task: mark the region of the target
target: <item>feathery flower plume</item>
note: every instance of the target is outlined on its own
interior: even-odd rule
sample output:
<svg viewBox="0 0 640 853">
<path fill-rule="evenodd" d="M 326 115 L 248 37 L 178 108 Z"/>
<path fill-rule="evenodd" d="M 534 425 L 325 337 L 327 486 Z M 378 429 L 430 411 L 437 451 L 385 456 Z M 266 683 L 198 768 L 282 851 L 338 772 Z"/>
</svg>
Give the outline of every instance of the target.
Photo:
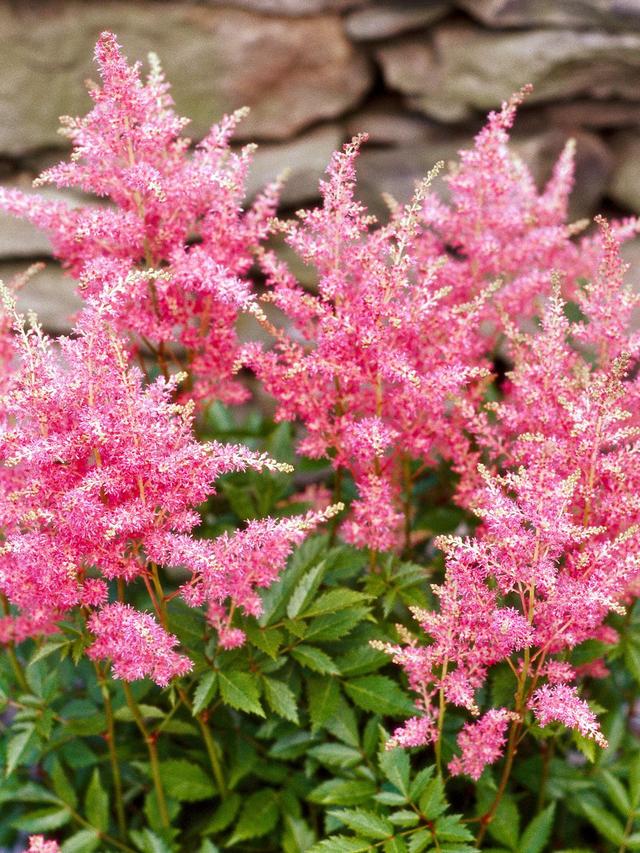
<svg viewBox="0 0 640 853">
<path fill-rule="evenodd" d="M 140 64 L 129 66 L 114 35 L 105 31 L 96 44 L 95 55 L 103 85 L 89 88 L 95 107 L 83 118 L 65 118 L 63 131 L 74 147 L 70 160 L 46 170 L 35 183 L 75 188 L 109 201 L 110 205 L 87 204 L 75 207 L 40 196 L 0 188 L 0 208 L 28 219 L 48 233 L 56 256 L 75 279 L 83 296 L 101 295 L 115 278 L 127 284 L 112 294 L 112 323 L 120 332 L 132 334 L 137 347 L 153 351 L 166 375 L 171 360 L 189 373 L 188 393 L 196 399 L 213 398 L 233 403 L 243 401 L 247 391 L 231 376 L 237 349 L 235 326 L 238 312 L 250 300 L 250 285 L 246 276 L 252 261 L 252 249 L 266 237 L 278 197 L 278 185 L 269 186 L 247 211 L 243 211 L 244 187 L 253 149 L 250 145 L 235 153 L 230 148 L 230 140 L 243 112 L 224 117 L 189 154 L 190 140 L 181 134 L 189 121 L 177 116 L 156 56 L 150 56 L 151 70 L 145 82 L 140 78 Z M 136 277 L 132 272 L 151 269 L 163 271 L 157 278 Z"/>
</svg>

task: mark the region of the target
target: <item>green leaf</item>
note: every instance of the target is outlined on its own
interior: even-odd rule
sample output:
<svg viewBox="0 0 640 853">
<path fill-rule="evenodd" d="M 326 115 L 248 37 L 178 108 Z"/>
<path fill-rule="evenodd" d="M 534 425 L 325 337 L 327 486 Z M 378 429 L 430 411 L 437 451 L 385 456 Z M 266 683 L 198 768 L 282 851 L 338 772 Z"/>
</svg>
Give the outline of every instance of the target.
<svg viewBox="0 0 640 853">
<path fill-rule="evenodd" d="M 393 825 L 385 818 L 370 811 L 362 809 L 354 810 L 333 810 L 328 813 L 335 817 L 355 832 L 368 838 L 378 839 L 385 839 L 394 834 Z"/>
<path fill-rule="evenodd" d="M 37 648 L 29 661 L 28 666 L 31 666 L 37 662 L 44 659 L 50 655 L 66 646 L 70 645 L 70 640 L 64 639 L 51 640 L 45 643 L 38 649 Z"/>
<path fill-rule="evenodd" d="M 308 677 L 307 682 L 309 712 L 312 723 L 312 731 L 319 729 L 335 714 L 339 707 L 341 696 L 339 684 L 337 680 L 330 678 L 322 678 Z"/>
<path fill-rule="evenodd" d="M 52 783 L 53 789 L 60 799 L 66 804 L 75 810 L 78 802 L 76 793 L 68 778 L 60 761 L 55 759 L 50 775 Z"/>
<path fill-rule="evenodd" d="M 194 695 L 192 713 L 195 717 L 208 706 L 214 697 L 217 691 L 217 673 L 214 671 L 207 671 L 199 680 Z"/>
<path fill-rule="evenodd" d="M 437 818 L 434 825 L 436 836 L 439 841 L 459 842 L 472 841 L 473 835 L 467 826 L 462 823 L 461 815 L 453 814 L 455 815 L 444 815 Z"/>
<path fill-rule="evenodd" d="M 212 817 L 203 830 L 203 834 L 216 834 L 226 829 L 234 820 L 239 810 L 242 801 L 240 796 L 235 792 L 230 794 L 217 808 Z"/>
<path fill-rule="evenodd" d="M 162 709 L 142 703 L 138 703 L 138 708 L 141 714 L 144 719 L 163 719 L 166 715 Z M 135 718 L 130 708 L 126 705 L 117 709 L 114 714 L 115 719 L 122 722 L 135 722 Z"/>
<path fill-rule="evenodd" d="M 441 777 L 437 776 L 429 781 L 420 797 L 419 802 L 420 810 L 428 820 L 434 820 L 442 814 L 446 810 L 447 806 L 444 793 L 444 785 Z"/>
<path fill-rule="evenodd" d="M 287 605 L 287 614 L 290 619 L 295 619 L 304 609 L 309 604 L 320 585 L 327 568 L 326 563 L 323 559 L 305 574 L 295 588 Z"/>
<path fill-rule="evenodd" d="M 488 833 L 495 840 L 512 850 L 518 850 L 518 843 L 520 823 L 520 818 L 518 810 L 514 801 L 508 795 L 504 795 L 491 821 L 488 826 Z"/>
<path fill-rule="evenodd" d="M 323 651 L 310 645 L 302 644 L 295 647 L 291 650 L 291 656 L 302 665 L 318 673 L 330 675 L 339 675 L 340 672 L 333 660 Z"/>
<path fill-rule="evenodd" d="M 341 743 L 327 742 L 329 743 L 323 743 L 308 750 L 308 755 L 314 758 L 321 763 L 330 767 L 346 768 L 353 767 L 361 763 L 362 759 L 362 755 L 359 750 Z"/>
<path fill-rule="evenodd" d="M 608 771 L 603 770 L 600 775 L 609 800 L 623 817 L 627 818 L 631 810 L 631 804 L 627 792 L 621 782 Z"/>
<path fill-rule="evenodd" d="M 172 853 L 170 849 L 163 839 L 146 827 L 144 830 L 131 830 L 130 835 L 135 844 L 142 853 Z"/>
<path fill-rule="evenodd" d="M 409 792 L 409 796 L 412 801 L 418 799 L 425 791 L 433 776 L 435 768 L 434 765 L 428 765 L 418 772 L 411 784 Z"/>
<path fill-rule="evenodd" d="M 66 807 L 53 806 L 39 809 L 38 809 L 23 815 L 13 821 L 11 825 L 16 829 L 31 833 L 35 833 L 46 832 L 57 829 L 69 822 L 71 818 L 71 811 Z"/>
<path fill-rule="evenodd" d="M 25 756 L 35 741 L 35 726 L 31 723 L 21 731 L 10 737 L 7 746 L 7 751 L 5 775 L 9 777 Z"/>
<path fill-rule="evenodd" d="M 397 716 L 403 716 L 415 713 L 415 706 L 397 684 L 390 677 L 379 675 L 370 675 L 361 677 L 345 683 L 345 690 L 354 703 L 364 710 L 382 715 Z"/>
<path fill-rule="evenodd" d="M 160 762 L 161 774 L 166 794 L 171 797 L 181 802 L 195 802 L 212 797 L 217 790 L 210 778 L 200 766 L 187 759 L 171 759 Z"/>
<path fill-rule="evenodd" d="M 227 846 L 233 845 L 245 840 L 263 836 L 272 831 L 277 824 L 279 812 L 275 791 L 269 789 L 262 789 L 248 796 L 244 804 L 237 824 Z"/>
<path fill-rule="evenodd" d="M 266 717 L 259 699 L 259 690 L 256 682 L 250 674 L 236 671 L 231 671 L 226 673 L 220 671 L 219 676 L 221 693 L 224 703 L 236 709 L 257 715 L 261 717 Z"/>
<path fill-rule="evenodd" d="M 334 805 L 353 806 L 368 803 L 376 791 L 376 785 L 372 782 L 361 780 L 331 779 L 313 789 L 308 796 L 309 801 L 322 805 Z"/>
<path fill-rule="evenodd" d="M 93 853 L 96 849 L 100 841 L 98 833 L 93 829 L 83 829 L 68 838 L 61 846 L 61 853 Z"/>
<path fill-rule="evenodd" d="M 101 831 L 105 831 L 108 829 L 109 817 L 109 811 L 108 796 L 102 785 L 98 768 L 95 768 L 92 775 L 85 797 L 85 810 L 86 818 L 92 826 Z"/>
<path fill-rule="evenodd" d="M 365 840 L 342 835 L 331 835 L 330 837 L 317 843 L 310 849 L 308 853 L 367 853 L 375 849 Z"/>
<path fill-rule="evenodd" d="M 621 823 L 607 811 L 603 808 L 589 801 L 585 800 L 581 804 L 581 809 L 591 824 L 596 828 L 599 833 L 614 844 L 621 845 L 624 835 L 624 829 Z"/>
<path fill-rule="evenodd" d="M 555 811 L 555 804 L 551 804 L 536 816 L 533 819 L 528 825 L 523 833 L 519 843 L 519 850 L 523 853 L 542 853 L 546 846 L 551 834 Z"/>
<path fill-rule="evenodd" d="M 303 612 L 305 618 L 313 617 L 340 611 L 362 603 L 368 600 L 372 597 L 364 593 L 347 588 L 330 589 L 321 595 L 306 608 Z"/>
<path fill-rule="evenodd" d="M 637 809 L 640 804 L 640 750 L 634 754 L 631 760 L 629 768 L 629 788 L 631 803 L 634 809 Z"/>
<path fill-rule="evenodd" d="M 295 696 L 291 690 L 284 682 L 264 676 L 263 681 L 265 691 L 265 695 L 267 702 L 273 711 L 285 719 L 297 724 L 299 720 Z"/>
<path fill-rule="evenodd" d="M 273 627 L 263 628 L 253 622 L 245 626 L 245 631 L 250 642 L 274 660 L 277 658 L 279 650 L 284 640 L 283 632 L 277 628 Z"/>
<path fill-rule="evenodd" d="M 305 639 L 317 641 L 331 641 L 338 640 L 350 633 L 356 625 L 366 618 L 370 611 L 369 607 L 356 606 L 349 609 L 332 614 L 327 614 L 311 619 L 305 635 Z"/>
<path fill-rule="evenodd" d="M 624 653 L 624 659 L 626 668 L 632 675 L 636 682 L 640 684 L 640 645 L 636 642 L 630 641 L 625 644 Z"/>
<path fill-rule="evenodd" d="M 379 765 L 386 778 L 404 795 L 408 797 L 409 791 L 410 765 L 409 756 L 405 750 L 397 748 L 389 750 L 384 749 L 380 752 L 379 759 Z"/>
</svg>

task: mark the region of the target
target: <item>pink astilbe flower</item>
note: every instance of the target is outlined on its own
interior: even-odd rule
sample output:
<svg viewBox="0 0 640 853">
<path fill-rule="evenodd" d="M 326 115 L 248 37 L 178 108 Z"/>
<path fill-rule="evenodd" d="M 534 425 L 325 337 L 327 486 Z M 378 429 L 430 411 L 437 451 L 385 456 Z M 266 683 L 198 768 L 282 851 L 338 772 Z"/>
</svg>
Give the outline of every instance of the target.
<svg viewBox="0 0 640 853">
<path fill-rule="evenodd" d="M 447 265 L 446 279 L 451 288 L 451 299 L 460 300 L 471 299 L 483 292 L 488 281 L 500 279 L 501 285 L 491 300 L 485 303 L 485 318 L 495 328 L 500 323 L 496 308 L 515 318 L 532 317 L 539 306 L 540 295 L 549 291 L 549 269 L 564 269 L 574 284 L 576 276 L 585 273 L 579 250 L 571 238 L 579 228 L 568 223 L 568 202 L 573 183 L 575 144 L 570 140 L 556 163 L 551 179 L 540 194 L 528 168 L 510 148 L 509 134 L 515 120 L 517 110 L 531 87 L 527 87 L 503 104 L 500 111 L 491 113 L 485 126 L 476 137 L 474 148 L 459 152 L 459 161 L 447 177 L 450 200 L 444 203 L 433 192 L 426 196 L 423 207 L 423 221 L 428 228 L 423 235 L 420 255 L 428 257 L 452 249 L 456 257 Z"/>
<path fill-rule="evenodd" d="M 253 521 L 246 530 L 212 541 L 191 535 L 200 518 L 195 508 L 214 493 L 214 483 L 221 474 L 249 469 L 292 470 L 247 447 L 198 442 L 192 430 L 192 407 L 173 403 L 173 380 L 145 384 L 139 371 L 130 364 L 126 348 L 99 312 L 83 312 L 74 338 L 62 338 L 54 344 L 35 327 L 25 330 L 21 318 L 13 315 L 21 367 L 0 402 L 0 484 L 7 499 L 0 504 L 0 527 L 4 535 L 0 551 L 0 590 L 20 613 L 1 624 L 4 639 L 23 639 L 26 633 L 52 630 L 56 620 L 75 607 L 100 608 L 91 622 L 99 640 L 94 649 L 108 649 L 121 678 L 137 672 L 124 649 L 119 659 L 112 648 L 118 634 L 142 637 L 151 618 L 107 604 L 107 579 L 142 580 L 149 585 L 157 563 L 179 565 L 192 574 L 183 591 L 192 603 L 216 606 L 214 623 L 221 626 L 220 608 L 239 606 L 252 615 L 260 612 L 256 590 L 272 583 L 281 571 L 294 544 L 300 542 L 311 528 L 336 511 L 335 507 L 299 518 Z M 162 684 L 171 670 L 180 671 L 183 659 L 174 654 L 164 633 L 152 634 L 166 658 L 167 670 L 140 653 L 140 665 Z"/>
<path fill-rule="evenodd" d="M 595 715 L 578 695 L 575 687 L 564 684 L 544 685 L 533 694 L 529 705 L 541 726 L 545 726 L 551 722 L 558 721 L 568 728 L 577 730 L 585 737 L 592 739 L 603 748 L 607 748 L 607 742 L 601 732 Z"/>
<path fill-rule="evenodd" d="M 29 846 L 23 853 L 60 853 L 60 847 L 55 840 L 46 840 L 44 836 L 40 835 L 33 835 L 29 837 Z"/>
<path fill-rule="evenodd" d="M 432 175 L 419 186 L 413 203 L 395 210 L 388 225 L 373 230 L 373 220 L 355 196 L 356 182 L 355 164 L 362 135 L 334 154 L 320 188 L 324 205 L 298 214 L 298 221 L 280 224 L 289 245 L 318 272 L 317 294 L 307 293 L 274 253 L 261 253 L 262 266 L 271 289 L 267 298 L 288 316 L 296 328 L 290 334 L 270 327 L 277 341 L 271 350 L 254 343 L 244 348 L 244 363 L 252 368 L 278 403 L 278 420 L 301 420 L 307 430 L 299 450 L 313 457 L 329 456 L 335 468 L 350 471 L 359 493 L 342 533 L 348 541 L 382 551 L 399 545 L 402 517 L 399 511 L 403 458 L 417 458 L 432 465 L 451 439 L 451 401 L 464 392 L 485 371 L 482 359 L 473 347 L 478 305 L 452 306 L 445 302 L 443 258 L 435 256 L 420 264 L 414 256 L 419 208 Z"/>
<path fill-rule="evenodd" d="M 406 645 L 384 647 L 405 670 L 419 710 L 431 723 L 437 716 L 436 694 L 473 712 L 478 688 L 484 684 L 490 665 L 507 660 L 514 671 L 515 725 L 520 727 L 529 706 L 541 722 L 557 720 L 604 744 L 594 715 L 577 695 L 575 681 L 586 674 L 557 658 L 590 638 L 615 643 L 617 634 L 604 623 L 610 612 L 621 612 L 637 591 L 640 578 L 640 509 L 637 459 L 640 435 L 639 378 L 628 369 L 640 356 L 640 342 L 630 323 L 639 297 L 625 287 L 616 232 L 601 221 L 601 259 L 593 280 L 576 298 L 585 320 L 570 324 L 557 281 L 543 313 L 540 331 L 525 333 L 506 323 L 506 350 L 514 362 L 500 402 L 485 407 L 491 417 L 479 414 L 475 439 L 491 466 L 470 474 L 461 496 L 482 520 L 475 539 L 447 538 L 439 542 L 446 552 L 445 581 L 438 589 L 439 611 L 416 616 L 431 642 L 423 647 L 414 637 Z M 493 646 L 485 631 L 493 625 Z"/>
<path fill-rule="evenodd" d="M 88 621 L 88 628 L 95 636 L 95 641 L 87 650 L 88 656 L 94 660 L 111 659 L 113 677 L 129 681 L 149 677 L 161 686 L 166 686 L 173 677 L 183 675 L 191 670 L 192 664 L 189 658 L 173 651 L 178 642 L 176 637 L 167 633 L 151 614 L 140 612 L 128 605 L 116 602 L 105 606 L 91 615 Z"/>
<path fill-rule="evenodd" d="M 265 238 L 277 198 L 277 185 L 270 186 L 247 211 L 243 211 L 244 186 L 253 148 L 232 152 L 228 143 L 243 112 L 228 116 L 213 128 L 190 156 L 190 140 L 180 134 L 189 121 L 177 116 L 156 57 L 151 56 L 151 71 L 146 81 L 141 81 L 139 64 L 129 67 L 113 34 L 103 32 L 94 50 L 103 85 L 89 88 L 95 106 L 85 118 L 64 118 L 64 130 L 74 146 L 71 159 L 47 170 L 36 183 L 75 188 L 111 201 L 113 206 L 84 205 L 72 208 L 62 202 L 0 188 L 0 207 L 11 213 L 28 219 L 48 233 L 56 256 L 79 282 L 82 295 L 101 294 L 114 278 L 125 281 L 112 306 L 112 322 L 120 332 L 133 333 L 136 343 L 151 346 L 165 372 L 170 358 L 178 359 L 191 376 L 190 396 L 240 402 L 247 391 L 231 376 L 237 349 L 235 326 L 238 310 L 248 303 L 250 287 L 246 275 L 252 262 L 252 247 Z M 155 280 L 128 275 L 134 270 L 162 268 L 163 276 Z"/>
<path fill-rule="evenodd" d="M 457 742 L 462 754 L 453 758 L 448 766 L 452 775 L 466 774 L 476 781 L 480 778 L 485 767 L 496 762 L 502 754 L 506 741 L 505 733 L 514 714 L 504 708 L 490 710 L 475 722 L 465 724 L 458 736 Z"/>
</svg>

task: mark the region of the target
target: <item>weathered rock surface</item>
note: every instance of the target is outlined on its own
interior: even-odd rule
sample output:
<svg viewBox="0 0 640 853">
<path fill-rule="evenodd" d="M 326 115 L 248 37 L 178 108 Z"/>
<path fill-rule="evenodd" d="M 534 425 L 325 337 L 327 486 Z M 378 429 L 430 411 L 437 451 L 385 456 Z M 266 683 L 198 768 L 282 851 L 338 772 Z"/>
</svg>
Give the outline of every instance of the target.
<svg viewBox="0 0 640 853">
<path fill-rule="evenodd" d="M 18 154 L 28 150 L 63 144 L 57 133 L 59 115 L 84 113 L 91 105 L 81 83 L 88 76 L 97 76 L 90 59 L 97 35 L 106 28 L 117 33 L 129 57 L 143 57 L 153 49 L 162 59 L 179 111 L 193 118 L 191 134 L 198 139 L 222 113 L 247 104 L 253 110 L 240 129 L 244 138 L 285 139 L 318 120 L 334 117 L 357 104 L 369 86 L 371 73 L 366 59 L 347 41 L 340 17 L 333 15 L 287 19 L 254 14 L 237 9 L 203 7 L 180 3 L 71 1 L 18 14 L 4 4 L 0 7 L 0 152 Z"/>
<path fill-rule="evenodd" d="M 399 35 L 407 31 L 427 26 L 445 16 L 453 5 L 447 0 L 411 0 L 407 2 L 388 0 L 380 0 L 347 14 L 345 24 L 348 35 L 355 40 L 378 40 Z"/>
<path fill-rule="evenodd" d="M 640 213 L 640 133 L 625 131 L 614 135 L 612 142 L 612 149 L 614 153 L 615 165 L 608 190 L 609 196 L 620 205 L 636 213 Z"/>
<path fill-rule="evenodd" d="M 288 207 L 298 206 L 319 196 L 318 182 L 326 169 L 333 152 L 339 148 L 343 139 L 343 131 L 338 125 L 331 125 L 313 130 L 289 142 L 276 145 L 260 145 L 254 156 L 254 162 L 248 178 L 248 195 L 253 196 L 287 169 L 288 173 L 281 197 L 282 205 Z"/>
<path fill-rule="evenodd" d="M 609 33 L 601 31 L 539 30 L 520 32 L 490 32 L 462 22 L 445 22 L 422 34 L 403 38 L 376 51 L 388 85 L 410 97 L 411 105 L 444 122 L 461 121 L 473 115 L 474 110 L 487 110 L 493 108 L 525 83 L 533 83 L 535 89 L 528 102 L 571 99 L 585 95 L 595 99 L 619 98 L 632 101 L 638 99 L 640 90 L 640 33 Z"/>
<path fill-rule="evenodd" d="M 70 278 L 64 275 L 57 263 L 49 262 L 44 270 L 35 274 L 17 293 L 17 305 L 20 312 L 34 311 L 44 329 L 52 334 L 65 333 L 71 329 L 71 318 L 82 306 L 82 301 L 75 292 L 76 283 Z M 13 277 L 23 274 L 28 267 L 26 263 L 0 263 L 0 279 L 8 283 Z"/>
<path fill-rule="evenodd" d="M 627 27 L 640 27 L 640 4 L 635 0 L 565 0 L 478 0 L 457 0 L 457 4 L 486 25 L 493 27 L 562 26 L 581 26 L 623 29 Z"/>
<path fill-rule="evenodd" d="M 314 15 L 324 12 L 341 12 L 364 4 L 367 0 L 202 0 L 206 4 L 216 7 L 233 7 L 265 14 L 270 14 L 282 16 L 301 17 Z"/>
</svg>

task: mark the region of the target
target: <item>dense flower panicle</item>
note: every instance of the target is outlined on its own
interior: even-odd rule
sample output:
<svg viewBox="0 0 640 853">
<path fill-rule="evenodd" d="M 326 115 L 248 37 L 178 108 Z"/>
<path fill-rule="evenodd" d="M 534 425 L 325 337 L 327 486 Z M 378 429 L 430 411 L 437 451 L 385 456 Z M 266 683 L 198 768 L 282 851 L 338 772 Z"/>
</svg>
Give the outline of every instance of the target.
<svg viewBox="0 0 640 853">
<path fill-rule="evenodd" d="M 460 160 L 447 178 L 450 200 L 445 203 L 434 193 L 427 194 L 423 206 L 423 223 L 428 227 L 423 237 L 422 256 L 453 249 L 455 256 L 447 266 L 446 281 L 451 287 L 451 299 L 467 301 L 483 292 L 488 282 L 500 278 L 501 285 L 491 301 L 485 302 L 485 319 L 499 329 L 499 309 L 512 318 L 532 317 L 538 308 L 540 295 L 548 292 L 550 269 L 564 269 L 573 281 L 583 271 L 578 248 L 571 239 L 576 229 L 567 222 L 569 196 L 573 185 L 574 143 L 570 140 L 557 162 L 547 185 L 540 194 L 526 165 L 509 147 L 509 136 L 517 110 L 531 87 L 526 87 L 503 104 L 501 110 L 490 114 L 487 123 L 477 136 L 474 147 L 460 152 Z"/>
<path fill-rule="evenodd" d="M 145 384 L 139 371 L 131 365 L 123 343 L 98 312 L 83 312 L 74 338 L 61 338 L 54 344 L 35 327 L 25 329 L 18 315 L 13 318 L 21 366 L 0 403 L 0 487 L 5 498 L 0 505 L 0 526 L 4 534 L 0 552 L 0 590 L 20 613 L 3 621 L 1 629 L 4 640 L 22 639 L 29 634 L 52 630 L 56 619 L 76 606 L 101 607 L 107 600 L 106 578 L 148 579 L 154 560 L 181 566 L 192 574 L 191 589 L 208 580 L 200 599 L 221 606 L 229 599 L 252 614 L 258 611 L 255 589 L 269 585 L 279 574 L 294 542 L 300 542 L 308 530 L 334 510 L 279 522 L 260 520 L 235 536 L 214 542 L 193 538 L 192 530 L 201 520 L 195 508 L 213 494 L 215 480 L 224 473 L 249 469 L 291 470 L 245 447 L 198 442 L 192 430 L 192 406 L 173 403 L 174 379 Z M 113 608 L 99 610 L 94 623 L 99 638 L 101 625 L 107 633 L 102 649 L 117 636 L 116 628 L 129 626 L 135 636 L 135 616 Z M 134 672 L 125 659 L 115 665 L 122 678 Z M 177 669 L 181 658 L 165 655 Z M 156 680 L 164 677 L 157 665 L 154 669 Z"/>
<path fill-rule="evenodd" d="M 113 677 L 130 681 L 148 677 L 161 686 L 166 686 L 173 677 L 184 675 L 191 670 L 192 664 L 188 657 L 176 653 L 173 648 L 179 643 L 176 637 L 167 633 L 151 614 L 139 612 L 129 605 L 116 602 L 105 606 L 91 615 L 88 621 L 88 628 L 95 636 L 95 641 L 87 650 L 88 656 L 94 660 L 111 659 Z"/>
<path fill-rule="evenodd" d="M 406 645 L 385 647 L 407 673 L 419 710 L 432 723 L 437 718 L 436 693 L 473 711 L 473 703 L 491 665 L 508 659 L 528 685 L 529 707 L 542 725 L 555 719 L 604 745 L 596 719 L 571 683 L 586 674 L 553 657 L 591 638 L 614 643 L 617 635 L 603 621 L 636 594 L 640 577 L 640 509 L 637 458 L 640 435 L 639 379 L 629 368 L 640 356 L 638 337 L 630 325 L 639 297 L 624 285 L 619 237 L 601 220 L 600 259 L 594 278 L 575 298 L 584 319 L 570 323 L 557 279 L 543 313 L 539 330 L 525 333 L 506 323 L 506 350 L 513 363 L 500 402 L 487 404 L 476 420 L 475 440 L 491 467 L 468 472 L 461 499 L 482 519 L 474 540 L 451 537 L 440 542 L 446 553 L 446 572 L 437 612 L 419 613 L 417 618 L 431 642 L 423 647 L 414 639 Z M 492 647 L 483 648 L 483 626 L 494 625 Z M 513 664 L 512 655 L 522 650 L 527 653 Z M 515 709 L 521 720 L 527 708 L 522 704 Z M 596 662 L 594 674 L 602 674 L 601 662 Z M 453 679 L 458 693 L 447 683 Z M 514 601 L 518 608 L 503 606 Z"/>
<path fill-rule="evenodd" d="M 585 737 L 592 739 L 603 748 L 607 748 L 607 742 L 600 731 L 595 714 L 591 711 L 586 703 L 578 697 L 575 687 L 564 684 L 544 685 L 533 694 L 530 705 L 539 723 L 544 726 L 551 722 L 557 721 L 563 724 L 568 728 L 577 730 Z"/>
<path fill-rule="evenodd" d="M 476 781 L 480 778 L 485 767 L 496 762 L 502 754 L 506 739 L 505 733 L 514 714 L 503 707 L 490 710 L 477 721 L 465 724 L 457 739 L 458 746 L 462 754 L 454 757 L 448 766 L 452 775 L 466 774 Z"/>
<path fill-rule="evenodd" d="M 277 418 L 303 421 L 307 431 L 299 449 L 314 457 L 329 455 L 335 468 L 348 469 L 355 481 L 359 494 L 342 532 L 351 543 L 384 550 L 398 545 L 402 520 L 398 510 L 403 456 L 434 462 L 439 452 L 445 452 L 451 431 L 450 403 L 484 373 L 484 363 L 473 348 L 477 305 L 452 307 L 445 302 L 443 259 L 436 256 L 418 265 L 414 255 L 420 205 L 432 175 L 419 186 L 413 203 L 396 209 L 387 225 L 373 230 L 373 220 L 356 197 L 356 157 L 365 136 L 359 136 L 334 155 L 320 188 L 324 203 L 317 208 L 300 212 L 297 221 L 280 225 L 290 246 L 318 272 L 317 294 L 308 294 L 274 253 L 261 253 L 262 266 L 271 290 L 267 297 L 295 323 L 295 331 L 288 333 L 273 329 L 277 341 L 269 351 L 254 343 L 244 348 L 244 363 L 251 366 L 278 404 Z"/>
<path fill-rule="evenodd" d="M 165 369 L 170 358 L 178 360 L 193 380 L 190 396 L 240 402 L 247 391 L 231 376 L 237 349 L 235 325 L 239 309 L 246 305 L 251 287 L 245 276 L 252 262 L 252 248 L 265 238 L 277 202 L 278 186 L 274 184 L 243 212 L 244 186 L 253 151 L 251 145 L 236 153 L 228 145 L 243 111 L 224 118 L 190 154 L 190 140 L 180 134 L 189 121 L 177 116 L 157 59 L 151 56 L 151 71 L 146 81 L 141 81 L 139 64 L 129 67 L 113 34 L 102 33 L 94 53 L 103 82 L 89 90 L 95 106 L 85 118 L 65 118 L 65 133 L 74 145 L 71 159 L 47 170 L 36 183 L 75 188 L 109 200 L 113 206 L 84 205 L 75 207 L 15 190 L 0 189 L 0 206 L 9 212 L 29 219 L 48 233 L 56 255 L 79 282 L 82 295 L 100 295 L 113 279 L 122 279 L 128 285 L 116 291 L 112 321 L 119 331 L 133 334 L 138 345 L 151 346 Z M 130 276 L 131 271 L 161 267 L 165 275 L 155 281 Z"/>
</svg>

